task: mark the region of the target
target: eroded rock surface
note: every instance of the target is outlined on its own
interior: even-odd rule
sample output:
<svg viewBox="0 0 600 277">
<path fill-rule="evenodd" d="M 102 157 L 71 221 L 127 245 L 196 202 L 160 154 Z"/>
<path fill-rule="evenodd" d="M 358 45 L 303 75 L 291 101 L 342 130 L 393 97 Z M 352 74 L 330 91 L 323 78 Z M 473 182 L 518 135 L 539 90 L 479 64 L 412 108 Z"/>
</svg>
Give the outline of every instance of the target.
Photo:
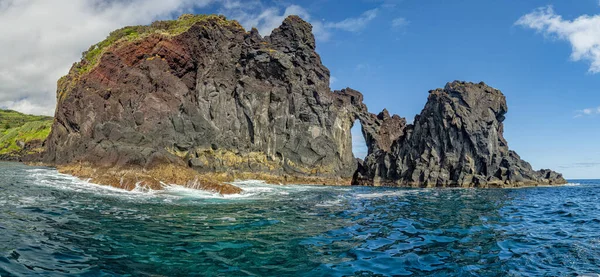
<svg viewBox="0 0 600 277">
<path fill-rule="evenodd" d="M 217 16 L 196 17 L 187 15 L 177 21 L 159 22 L 149 26 L 126 27 L 114 34 L 122 36 L 107 47 L 109 40 L 91 48 L 58 84 L 58 103 L 52 132 L 46 142 L 45 162 L 119 186 L 130 187 L 145 177 L 151 185 L 194 178 L 188 169 L 224 180 L 261 178 L 272 182 L 346 184 L 374 185 L 415 186 L 512 186 L 561 183 L 565 180 L 553 171 L 535 171 L 508 148 L 502 134 L 502 122 L 507 109 L 504 97 L 500 92 L 485 85 L 456 82 L 431 92 L 426 106 L 413 125 L 407 125 L 406 120 L 385 110 L 377 115 L 371 114 L 363 103 L 363 94 L 351 89 L 332 92 L 329 87 L 330 74 L 317 53 L 311 25 L 296 16 L 289 16 L 270 36 L 261 37 L 256 29 L 247 32 L 236 22 Z M 359 119 L 370 151 L 365 161 L 357 161 L 352 154 L 351 126 Z M 169 174 L 178 168 L 186 174 Z M 182 30 L 186 23 L 193 22 L 188 29 Z M 222 187 L 213 186 L 215 191 L 223 191 Z"/>
<path fill-rule="evenodd" d="M 354 118 L 354 108 L 348 107 L 349 97 L 329 90 L 329 70 L 322 65 L 319 55 L 315 51 L 315 41 L 311 25 L 296 16 L 290 16 L 269 36 L 262 38 L 256 29 L 247 32 L 239 25 L 217 16 L 197 23 L 180 35 L 170 37 L 154 34 L 135 42 L 105 51 L 96 67 L 86 74 L 77 74 L 77 66 L 59 85 L 60 100 L 56 113 L 56 121 L 47 143 L 46 161 L 57 164 L 86 162 L 109 167 L 139 166 L 147 168 L 166 163 L 174 163 L 190 167 L 199 172 L 259 173 L 277 176 L 315 178 L 316 182 L 336 181 L 349 183 L 356 168 L 356 162 L 353 156 L 350 131 Z"/>
<path fill-rule="evenodd" d="M 421 114 L 416 116 L 413 124 L 406 126 L 402 123 L 396 123 L 396 129 L 404 130 L 392 144 L 391 149 L 379 148 L 370 149 L 369 154 L 357 173 L 353 183 L 364 185 L 381 185 L 423 187 L 507 187 L 566 184 L 561 174 L 548 170 L 534 171 L 529 163 L 522 160 L 514 151 L 510 151 L 503 135 L 503 123 L 507 109 L 505 97 L 500 91 L 488 86 L 482 82 L 478 84 L 455 81 L 447 84 L 444 88 L 430 91 L 428 101 Z"/>
</svg>

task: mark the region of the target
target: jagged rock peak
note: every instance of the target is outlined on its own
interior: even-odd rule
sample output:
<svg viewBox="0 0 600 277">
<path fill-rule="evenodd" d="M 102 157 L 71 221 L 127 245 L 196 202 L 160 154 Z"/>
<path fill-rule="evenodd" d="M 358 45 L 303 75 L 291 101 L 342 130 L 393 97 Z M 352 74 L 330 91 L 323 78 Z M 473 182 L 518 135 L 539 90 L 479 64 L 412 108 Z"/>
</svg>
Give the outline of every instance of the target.
<svg viewBox="0 0 600 277">
<path fill-rule="evenodd" d="M 330 74 L 315 50 L 316 45 L 311 25 L 297 16 L 290 16 L 268 36 L 262 38 L 255 28 L 247 32 L 238 23 L 219 16 L 185 15 L 174 21 L 155 22 L 149 26 L 125 27 L 114 32 L 104 41 L 93 46 L 58 85 L 59 99 L 51 134 L 46 142 L 45 161 L 55 165 L 86 164 L 95 172 L 100 168 L 105 172 L 118 172 L 103 178 L 123 186 L 118 177 L 120 169 L 143 169 L 132 172 L 154 172 L 152 176 L 130 176 L 124 179 L 132 182 L 142 177 L 155 184 L 160 181 L 183 180 L 193 175 L 190 171 L 227 176 L 231 179 L 268 179 L 275 182 L 318 183 L 349 183 L 354 176 L 354 183 L 372 185 L 428 186 L 517 186 L 543 183 L 556 184 L 565 181 L 559 174 L 549 171 L 536 172 L 509 149 L 502 135 L 504 115 L 507 111 L 505 98 L 501 92 L 482 83 L 450 82 L 442 89 L 432 90 L 421 114 L 415 117 L 414 124 L 407 125 L 405 119 L 384 110 L 377 115 L 369 112 L 360 92 L 349 88 L 331 93 L 329 85 Z M 352 153 L 351 127 L 358 118 L 368 147 L 368 155 L 360 167 Z M 186 175 L 170 175 L 172 166 L 185 169 Z M 87 169 L 77 167 L 84 177 Z"/>
<path fill-rule="evenodd" d="M 283 22 L 281 26 L 273 30 L 269 37 L 273 45 L 288 46 L 289 50 L 294 50 L 306 46 L 313 50 L 316 48 L 315 39 L 312 30 L 313 28 L 311 24 L 305 21 L 298 16 L 294 15 L 289 15 Z"/>
<path fill-rule="evenodd" d="M 499 118 L 505 115 L 508 110 L 505 97 L 501 91 L 487 85 L 483 82 L 475 83 L 460 81 L 454 81 L 446 84 L 443 89 L 437 89 L 429 92 L 435 94 L 444 94 L 449 97 L 458 98 L 460 101 L 464 101 L 465 105 L 470 108 L 477 105 L 491 105 L 489 106 Z M 499 121 L 503 121 L 503 119 Z"/>
<path fill-rule="evenodd" d="M 445 88 L 430 91 L 429 98 L 422 112 L 416 116 L 413 124 L 406 127 L 405 135 L 401 135 L 392 145 L 389 151 L 383 148 L 369 154 L 361 167 L 363 171 L 356 175 L 355 184 L 414 186 L 414 187 L 445 187 L 449 186 L 478 187 L 509 187 L 545 184 L 561 184 L 566 182 L 559 173 L 544 171 L 535 171 L 513 151 L 509 150 L 508 145 L 503 136 L 503 122 L 507 109 L 506 100 L 502 92 L 483 83 L 472 83 L 456 81 L 446 84 Z"/>
<path fill-rule="evenodd" d="M 199 21 L 189 25 L 185 15 L 177 22 L 153 23 L 154 27 L 176 31 L 176 36 L 159 33 L 125 38 L 135 39 L 135 44 L 128 40 L 103 48 L 100 55 L 93 55 L 96 66 L 86 66 L 86 72 L 77 76 L 68 76 L 60 83 L 58 93 L 60 97 L 52 132 L 47 142 L 46 161 L 62 166 L 81 162 L 96 167 L 139 168 L 150 169 L 170 164 L 191 168 L 202 173 L 228 174 L 233 178 L 277 178 L 278 182 L 328 183 L 349 182 L 357 166 L 352 153 L 350 129 L 357 115 L 367 113 L 360 93 L 349 89 L 347 93 L 332 93 L 329 87 L 329 72 L 315 51 L 315 43 L 311 25 L 296 16 L 290 16 L 267 37 L 261 37 L 256 29 L 246 31 L 220 17 L 193 16 L 188 19 Z M 132 31 L 146 31 L 135 27 Z"/>
</svg>

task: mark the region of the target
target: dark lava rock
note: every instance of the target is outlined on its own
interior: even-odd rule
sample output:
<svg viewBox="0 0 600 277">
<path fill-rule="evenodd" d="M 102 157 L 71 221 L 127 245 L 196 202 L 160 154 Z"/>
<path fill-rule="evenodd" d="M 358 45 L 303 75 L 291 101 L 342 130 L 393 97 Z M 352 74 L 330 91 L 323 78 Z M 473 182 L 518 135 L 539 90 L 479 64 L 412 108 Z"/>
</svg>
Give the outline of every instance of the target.
<svg viewBox="0 0 600 277">
<path fill-rule="evenodd" d="M 354 176 L 354 184 L 408 186 L 512 186 L 562 183 L 565 179 L 551 171 L 536 172 L 509 149 L 502 135 L 502 121 L 507 110 L 504 97 L 499 91 L 482 84 L 454 82 L 431 92 L 428 103 L 413 125 L 407 125 L 405 119 L 384 111 L 377 115 L 369 113 L 361 93 L 351 89 L 332 92 L 329 87 L 330 74 L 315 51 L 315 42 L 311 25 L 296 16 L 289 16 L 270 36 L 261 37 L 256 29 L 247 32 L 238 24 L 217 16 L 208 16 L 181 33 L 172 36 L 157 32 L 136 39 L 120 41 L 105 49 L 90 49 L 103 53 L 96 59 L 84 58 L 58 84 L 58 103 L 52 132 L 46 142 L 44 161 L 57 166 L 84 163 L 103 168 L 154 167 L 169 164 L 191 168 L 201 173 L 249 173 L 260 173 L 292 180 L 296 177 L 314 177 L 348 181 Z M 369 150 L 367 159 L 359 165 L 352 153 L 351 128 L 356 118 L 360 120 Z M 149 26 L 174 26 L 178 24 L 159 22 Z"/>
<path fill-rule="evenodd" d="M 354 119 L 354 108 L 347 105 L 352 102 L 362 106 L 362 94 L 355 92 L 360 101 L 349 100 L 351 96 L 331 92 L 329 88 L 330 74 L 315 51 L 315 42 L 311 25 L 296 16 L 290 16 L 269 36 L 261 38 L 255 28 L 248 33 L 239 25 L 226 23 L 223 18 L 217 17 L 196 23 L 187 31 L 173 37 L 152 35 L 140 41 L 109 49 L 102 55 L 98 65 L 87 74 L 77 74 L 76 67 L 59 85 L 59 101 L 56 113 L 56 121 L 47 143 L 46 161 L 55 164 L 67 164 L 75 162 L 87 162 L 104 166 L 137 166 L 150 167 L 163 163 L 176 163 L 191 167 L 200 172 L 262 172 L 274 175 L 314 176 L 350 179 L 358 166 L 352 153 L 350 129 Z"/>
<path fill-rule="evenodd" d="M 566 184 L 561 174 L 548 170 L 534 171 L 529 163 L 522 160 L 514 151 L 510 151 L 507 143 L 503 136 L 503 123 L 507 109 L 505 97 L 501 92 L 482 83 L 477 84 L 455 81 L 446 85 L 444 89 L 438 89 L 431 91 L 426 105 L 421 114 L 415 117 L 414 124 L 406 126 L 402 123 L 396 123 L 396 130 L 403 129 L 389 150 L 384 148 L 370 148 L 369 154 L 355 176 L 354 185 L 378 185 L 424 187 L 509 187 Z"/>
</svg>

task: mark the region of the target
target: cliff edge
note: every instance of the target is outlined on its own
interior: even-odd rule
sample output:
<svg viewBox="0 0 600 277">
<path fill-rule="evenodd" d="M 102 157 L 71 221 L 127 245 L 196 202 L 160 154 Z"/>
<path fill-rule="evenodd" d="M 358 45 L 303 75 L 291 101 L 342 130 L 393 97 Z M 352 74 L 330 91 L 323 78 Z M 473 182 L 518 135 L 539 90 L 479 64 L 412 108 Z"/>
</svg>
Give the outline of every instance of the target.
<svg viewBox="0 0 600 277">
<path fill-rule="evenodd" d="M 219 16 L 185 15 L 175 21 L 159 22 L 147 27 L 129 27 L 116 31 L 105 41 L 93 46 L 58 84 L 58 103 L 55 123 L 47 142 L 46 162 L 62 167 L 77 164 L 86 168 L 69 170 L 75 174 L 94 168 L 119 169 L 150 169 L 167 165 L 190 169 L 220 180 L 243 179 L 265 179 L 275 182 L 339 183 L 348 185 L 357 166 L 352 151 L 350 131 L 354 118 L 342 95 L 329 91 L 329 70 L 323 66 L 317 53 L 311 25 L 296 16 L 290 16 L 269 36 L 262 38 L 256 29 L 246 32 L 238 23 Z M 173 25 L 178 26 L 174 34 Z"/>
<path fill-rule="evenodd" d="M 484 186 L 488 185 L 509 186 L 562 183 L 562 176 L 553 172 L 533 172 L 530 166 L 508 149 L 502 135 L 502 122 L 506 107 L 503 94 L 486 86 L 455 82 L 440 90 L 432 91 L 427 106 L 411 126 L 404 119 L 384 111 L 377 115 L 369 113 L 360 92 L 350 89 L 332 92 L 329 87 L 330 74 L 317 53 L 311 25 L 296 16 L 290 16 L 269 36 L 261 37 L 256 29 L 247 32 L 235 21 L 212 15 L 183 15 L 177 20 L 156 22 L 151 25 L 127 27 L 114 32 L 105 40 L 91 47 L 58 83 L 58 102 L 52 131 L 45 143 L 44 162 L 57 166 L 63 172 L 89 178 L 98 183 L 130 188 L 140 185 L 159 187 L 164 183 L 174 183 L 226 193 L 237 193 L 240 189 L 221 183 L 235 179 L 262 179 L 276 183 L 357 184 L 368 185 L 431 186 Z M 357 119 L 361 122 L 370 153 L 364 164 L 353 157 L 350 130 Z"/>
</svg>

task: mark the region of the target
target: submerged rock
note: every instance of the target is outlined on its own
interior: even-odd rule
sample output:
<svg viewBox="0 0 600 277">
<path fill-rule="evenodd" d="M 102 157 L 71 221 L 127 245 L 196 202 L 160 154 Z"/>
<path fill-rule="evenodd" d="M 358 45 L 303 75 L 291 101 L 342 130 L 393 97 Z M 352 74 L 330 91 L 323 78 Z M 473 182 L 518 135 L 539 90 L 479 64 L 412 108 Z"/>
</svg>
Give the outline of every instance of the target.
<svg viewBox="0 0 600 277">
<path fill-rule="evenodd" d="M 191 169 L 168 164 L 147 169 L 138 167 L 119 168 L 109 167 L 99 167 L 93 164 L 83 163 L 79 164 L 62 165 L 58 166 L 58 170 L 63 173 L 72 175 L 87 179 L 91 182 L 128 190 L 140 189 L 144 190 L 161 190 L 166 186 L 174 184 L 188 188 L 197 189 L 220 194 L 222 195 L 243 193 L 242 189 L 233 185 L 226 183 L 234 180 L 222 175 L 201 176 Z"/>
<path fill-rule="evenodd" d="M 267 37 L 261 37 L 256 29 L 247 32 L 238 23 L 219 16 L 196 16 L 186 15 L 175 21 L 156 22 L 149 26 L 128 27 L 115 31 L 104 41 L 92 47 L 58 84 L 58 103 L 52 131 L 46 142 L 45 162 L 64 168 L 80 163 L 105 170 L 94 173 L 99 181 L 106 175 L 110 179 L 132 168 L 149 171 L 169 165 L 178 170 L 193 169 L 198 175 L 225 174 L 227 179 L 258 178 L 283 183 L 351 184 L 378 185 L 440 186 L 512 186 L 543 183 L 554 184 L 562 182 L 562 176 L 552 172 L 535 172 L 514 153 L 509 151 L 502 135 L 502 121 L 507 106 L 501 93 L 482 84 L 451 83 L 443 90 L 432 91 L 427 106 L 412 126 L 404 119 L 384 111 L 377 115 L 371 114 L 363 103 L 363 94 L 351 89 L 332 92 L 329 87 L 330 74 L 317 53 L 311 25 L 296 16 L 290 16 Z M 350 130 L 356 119 L 360 120 L 369 150 L 367 159 L 360 163 L 353 157 Z M 151 176 L 154 183 L 163 173 Z"/>
</svg>

